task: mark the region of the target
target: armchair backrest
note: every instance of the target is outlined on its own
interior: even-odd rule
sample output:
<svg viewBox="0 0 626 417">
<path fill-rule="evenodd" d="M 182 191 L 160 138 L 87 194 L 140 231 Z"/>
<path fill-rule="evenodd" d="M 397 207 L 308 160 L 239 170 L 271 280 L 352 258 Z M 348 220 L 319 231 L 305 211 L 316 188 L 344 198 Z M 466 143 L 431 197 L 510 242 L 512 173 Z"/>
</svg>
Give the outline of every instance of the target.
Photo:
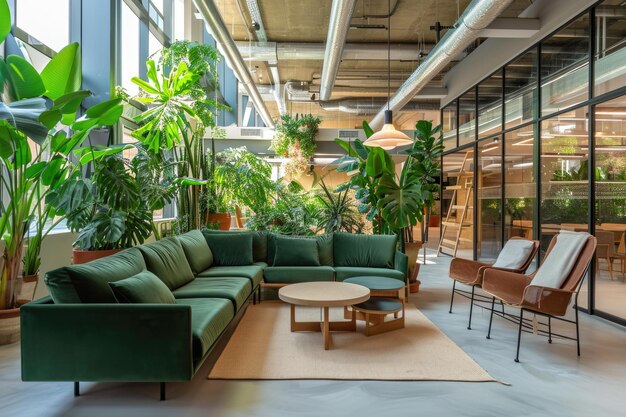
<svg viewBox="0 0 626 417">
<path fill-rule="evenodd" d="M 566 279 L 564 281 L 560 288 L 561 289 L 567 291 L 577 291 L 580 283 L 586 274 L 588 267 L 595 252 L 597 243 L 597 239 L 590 234 L 587 238 L 585 243 L 580 252 L 578 257 Z M 552 239 L 544 256 L 544 261 L 546 260 L 556 243 L 558 235 L 555 235 Z"/>
</svg>

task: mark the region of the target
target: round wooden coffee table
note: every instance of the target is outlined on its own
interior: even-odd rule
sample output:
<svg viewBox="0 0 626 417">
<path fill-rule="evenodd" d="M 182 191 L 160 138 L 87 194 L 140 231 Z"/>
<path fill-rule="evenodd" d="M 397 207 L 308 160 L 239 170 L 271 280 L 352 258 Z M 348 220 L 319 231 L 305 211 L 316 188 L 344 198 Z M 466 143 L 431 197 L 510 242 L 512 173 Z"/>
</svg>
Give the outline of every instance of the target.
<svg viewBox="0 0 626 417">
<path fill-rule="evenodd" d="M 353 314 L 351 321 L 329 322 L 329 307 L 344 307 L 361 303 L 369 299 L 371 290 L 361 285 L 339 282 L 307 282 L 288 285 L 280 289 L 278 295 L 281 300 L 290 304 L 290 315 L 291 331 L 321 331 L 323 335 L 324 349 L 329 350 L 331 343 L 330 331 L 356 331 L 356 318 Z M 295 317 L 295 305 L 314 307 L 319 307 L 323 309 L 323 322 L 296 322 Z"/>
</svg>

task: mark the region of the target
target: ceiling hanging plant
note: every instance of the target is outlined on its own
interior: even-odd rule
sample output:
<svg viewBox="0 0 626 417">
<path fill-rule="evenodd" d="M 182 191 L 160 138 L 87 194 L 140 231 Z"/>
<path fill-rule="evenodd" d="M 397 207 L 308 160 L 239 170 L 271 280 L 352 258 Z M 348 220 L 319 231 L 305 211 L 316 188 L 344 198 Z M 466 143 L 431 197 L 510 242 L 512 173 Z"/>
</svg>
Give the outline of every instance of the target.
<svg viewBox="0 0 626 417">
<path fill-rule="evenodd" d="M 286 175 L 294 179 L 300 176 L 308 168 L 310 159 L 314 157 L 317 147 L 315 139 L 318 132 L 321 119 L 310 114 L 294 117 L 288 114 L 283 114 L 276 126 L 276 134 L 272 142 L 270 149 L 275 151 L 277 155 L 288 158 L 288 160 L 285 165 L 285 171 Z"/>
</svg>

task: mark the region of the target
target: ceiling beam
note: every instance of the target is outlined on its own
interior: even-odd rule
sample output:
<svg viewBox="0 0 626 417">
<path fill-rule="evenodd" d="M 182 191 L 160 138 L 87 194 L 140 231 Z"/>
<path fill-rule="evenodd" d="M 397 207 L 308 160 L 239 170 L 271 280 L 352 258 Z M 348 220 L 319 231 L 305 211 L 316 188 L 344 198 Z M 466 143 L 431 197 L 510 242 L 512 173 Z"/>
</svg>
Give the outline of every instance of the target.
<svg viewBox="0 0 626 417">
<path fill-rule="evenodd" d="M 529 38 L 535 35 L 541 28 L 540 20 L 536 18 L 497 18 L 481 32 L 481 37 L 498 38 Z"/>
</svg>

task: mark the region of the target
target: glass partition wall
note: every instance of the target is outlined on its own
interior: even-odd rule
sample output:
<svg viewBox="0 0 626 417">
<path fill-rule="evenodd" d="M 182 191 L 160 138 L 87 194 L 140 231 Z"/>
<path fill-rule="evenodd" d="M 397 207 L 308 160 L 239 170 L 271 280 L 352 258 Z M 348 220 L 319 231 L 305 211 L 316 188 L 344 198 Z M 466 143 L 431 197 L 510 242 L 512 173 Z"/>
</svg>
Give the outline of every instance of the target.
<svg viewBox="0 0 626 417">
<path fill-rule="evenodd" d="M 542 257 L 553 236 L 563 230 L 586 231 L 595 235 L 599 242 L 596 258 L 582 287 L 578 305 L 584 310 L 626 325 L 626 224 L 626 47 L 626 2 L 606 0 L 578 16 L 443 107 L 445 150 L 443 158 L 443 186 L 459 184 L 459 163 L 467 154 L 472 155 L 471 183 L 475 211 L 471 216 L 471 232 L 463 231 L 462 235 L 473 240 L 460 245 L 459 256 L 487 261 L 495 259 L 503 245 L 510 237 L 519 236 L 540 240 Z M 442 209 L 444 219 L 452 202 L 453 192 L 444 191 Z"/>
</svg>

